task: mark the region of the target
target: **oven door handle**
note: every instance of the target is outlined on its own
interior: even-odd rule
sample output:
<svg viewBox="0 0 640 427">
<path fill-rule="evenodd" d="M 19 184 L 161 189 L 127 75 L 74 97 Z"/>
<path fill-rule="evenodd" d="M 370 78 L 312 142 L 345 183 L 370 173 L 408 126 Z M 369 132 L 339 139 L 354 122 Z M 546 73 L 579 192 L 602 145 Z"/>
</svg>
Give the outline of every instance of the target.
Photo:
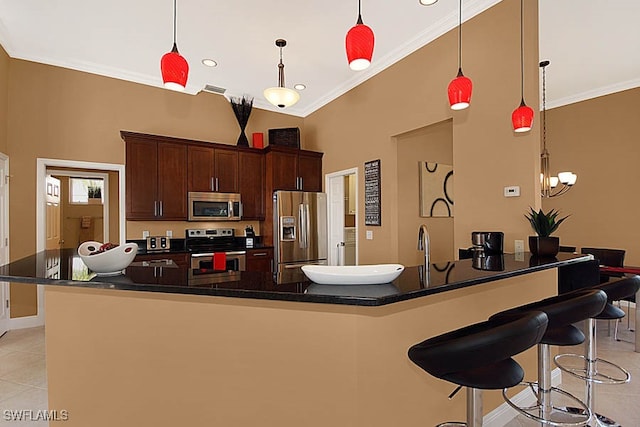
<svg viewBox="0 0 640 427">
<path fill-rule="evenodd" d="M 233 251 L 229 252 L 224 252 L 227 256 L 231 256 L 246 255 L 246 251 Z"/>
<path fill-rule="evenodd" d="M 213 253 L 199 253 L 197 254 L 191 254 L 191 257 L 194 258 L 204 258 L 209 257 L 210 259 L 213 255 Z"/>
</svg>

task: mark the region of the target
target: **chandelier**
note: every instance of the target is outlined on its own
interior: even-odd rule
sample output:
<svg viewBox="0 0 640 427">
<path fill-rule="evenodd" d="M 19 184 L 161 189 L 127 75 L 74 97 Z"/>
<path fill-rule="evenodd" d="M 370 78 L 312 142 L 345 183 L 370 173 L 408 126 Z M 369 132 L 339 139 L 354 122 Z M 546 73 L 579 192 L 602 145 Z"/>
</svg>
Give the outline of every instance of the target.
<svg viewBox="0 0 640 427">
<path fill-rule="evenodd" d="M 541 196 L 547 198 L 559 196 L 570 190 L 572 186 L 576 183 L 577 175 L 569 171 L 565 172 L 561 172 L 556 176 L 551 176 L 550 173 L 549 159 L 550 155 L 546 147 L 546 67 L 551 63 L 548 61 L 542 61 L 539 65 L 543 70 L 543 88 L 542 92 L 543 98 L 542 121 L 543 133 L 543 149 L 541 155 L 541 172 L 540 176 L 541 184 Z"/>
</svg>

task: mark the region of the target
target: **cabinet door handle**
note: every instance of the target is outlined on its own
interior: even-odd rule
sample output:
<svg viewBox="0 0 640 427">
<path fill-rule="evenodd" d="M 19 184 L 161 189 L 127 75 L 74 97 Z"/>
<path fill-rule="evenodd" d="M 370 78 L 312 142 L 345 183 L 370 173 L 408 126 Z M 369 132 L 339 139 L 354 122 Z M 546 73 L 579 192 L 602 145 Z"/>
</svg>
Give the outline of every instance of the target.
<svg viewBox="0 0 640 427">
<path fill-rule="evenodd" d="M 212 177 L 211 176 L 211 180 L 210 187 L 211 191 L 215 191 L 215 183 L 214 179 L 216 178 Z"/>
<path fill-rule="evenodd" d="M 158 202 L 156 201 L 154 201 L 154 217 L 158 216 Z"/>
<path fill-rule="evenodd" d="M 267 253 L 265 252 L 263 253 L 253 253 L 252 256 L 254 257 L 263 256 L 267 256 Z"/>
<path fill-rule="evenodd" d="M 162 217 L 163 215 L 163 201 L 160 201 L 159 204 L 159 216 Z"/>
<path fill-rule="evenodd" d="M 219 182 L 217 176 L 215 179 L 215 191 L 219 191 Z"/>
<path fill-rule="evenodd" d="M 299 189 L 302 190 L 303 190 L 303 177 L 298 178 L 300 179 L 300 185 Z"/>
</svg>

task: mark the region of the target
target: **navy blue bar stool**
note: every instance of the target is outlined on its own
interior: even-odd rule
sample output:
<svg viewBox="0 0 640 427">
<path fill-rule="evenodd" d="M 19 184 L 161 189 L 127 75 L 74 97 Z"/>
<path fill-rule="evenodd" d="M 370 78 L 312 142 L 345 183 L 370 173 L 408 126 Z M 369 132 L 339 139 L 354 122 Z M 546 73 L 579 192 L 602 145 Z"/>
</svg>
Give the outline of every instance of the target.
<svg viewBox="0 0 640 427">
<path fill-rule="evenodd" d="M 511 357 L 537 344 L 543 336 L 547 326 L 547 317 L 545 313 L 532 311 L 511 317 L 491 320 L 475 324 L 428 339 L 412 346 L 408 351 L 408 356 L 411 361 L 434 377 L 448 381 L 458 385 L 451 397 L 462 387 L 467 387 L 467 423 L 455 422 L 442 423 L 437 426 L 462 426 L 477 427 L 482 426 L 482 408 L 481 389 L 503 389 L 519 384 L 524 376 L 523 368 Z"/>
<path fill-rule="evenodd" d="M 596 320 L 617 320 L 625 317 L 625 312 L 611 303 L 636 294 L 640 288 L 640 276 L 635 276 L 604 283 L 593 287 L 593 289 L 599 289 L 607 293 L 607 303 L 603 311 L 597 315 L 586 320 L 585 330 L 587 333 L 585 343 L 585 355 L 566 353 L 555 356 L 554 360 L 557 366 L 562 370 L 585 381 L 585 402 L 592 413 L 595 408 L 595 395 L 594 384 L 623 384 L 629 382 L 631 377 L 628 371 L 621 367 L 606 360 L 598 358 L 596 352 Z M 600 414 L 594 414 L 598 421 L 599 425 L 610 426 L 619 426 L 612 419 Z M 577 411 L 576 407 L 571 410 Z"/>
<path fill-rule="evenodd" d="M 584 402 L 566 391 L 551 385 L 551 365 L 550 345 L 563 346 L 581 344 L 585 339 L 584 334 L 572 324 L 592 317 L 601 313 L 607 301 L 605 292 L 595 289 L 580 289 L 575 291 L 562 294 L 493 315 L 491 319 L 509 317 L 525 312 L 534 311 L 542 311 L 548 315 L 548 327 L 538 346 L 538 381 L 522 383 L 535 393 L 536 405 L 528 407 L 519 407 L 511 401 L 503 390 L 503 396 L 506 402 L 518 412 L 527 417 L 543 424 L 560 427 L 565 426 L 584 426 L 591 420 L 591 411 Z M 554 406 L 553 401 L 562 396 L 572 402 L 572 406 L 580 409 L 576 411 L 568 411 L 566 407 Z"/>
</svg>

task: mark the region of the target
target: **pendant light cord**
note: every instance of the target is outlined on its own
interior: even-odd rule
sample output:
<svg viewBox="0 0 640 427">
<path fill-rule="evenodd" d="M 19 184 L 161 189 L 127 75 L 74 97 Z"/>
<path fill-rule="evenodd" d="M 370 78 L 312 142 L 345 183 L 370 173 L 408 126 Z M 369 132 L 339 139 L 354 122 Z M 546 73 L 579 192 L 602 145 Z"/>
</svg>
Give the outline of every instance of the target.
<svg viewBox="0 0 640 427">
<path fill-rule="evenodd" d="M 524 23 L 523 12 L 523 8 L 524 0 L 521 0 L 521 8 L 520 12 L 521 18 L 520 39 L 521 49 L 521 99 L 524 104 L 524 59 L 523 52 L 524 48 L 523 35 L 523 27 Z"/>
<path fill-rule="evenodd" d="M 542 65 L 543 71 L 543 83 L 542 94 L 543 108 L 542 112 L 543 132 L 543 150 L 546 150 L 546 65 Z"/>
<path fill-rule="evenodd" d="M 363 22 L 361 16 L 361 0 L 358 0 L 358 17 L 356 25 L 357 24 L 363 24 Z"/>
<path fill-rule="evenodd" d="M 462 15 L 462 0 L 459 0 L 459 20 L 458 33 L 459 39 L 458 60 L 459 70 L 461 70 L 461 35 Z"/>
<path fill-rule="evenodd" d="M 177 19 L 176 21 L 177 11 L 176 13 L 177 5 L 177 0 L 174 0 L 174 4 L 173 29 L 173 36 L 174 46 L 176 43 L 176 25 Z"/>
</svg>

